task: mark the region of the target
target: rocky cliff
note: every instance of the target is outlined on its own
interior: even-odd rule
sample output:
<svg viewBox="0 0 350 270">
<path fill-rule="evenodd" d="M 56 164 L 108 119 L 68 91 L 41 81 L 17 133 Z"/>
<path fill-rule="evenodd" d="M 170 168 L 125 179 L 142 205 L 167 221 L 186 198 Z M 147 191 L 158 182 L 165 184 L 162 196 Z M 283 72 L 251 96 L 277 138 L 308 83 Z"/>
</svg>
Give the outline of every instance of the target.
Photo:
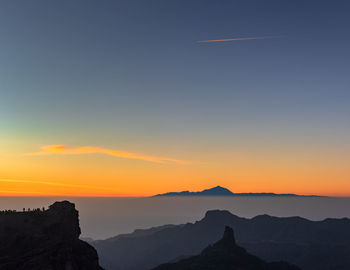
<svg viewBox="0 0 350 270">
<path fill-rule="evenodd" d="M 21 212 L 4 212 L 0 213 L 0 270 L 102 270 L 98 262 L 98 256 L 96 250 L 91 246 L 85 242 L 79 240 L 80 231 L 78 215 L 75 205 L 67 201 L 57 202 L 50 206 L 48 210 L 40 210 Z"/>
</svg>

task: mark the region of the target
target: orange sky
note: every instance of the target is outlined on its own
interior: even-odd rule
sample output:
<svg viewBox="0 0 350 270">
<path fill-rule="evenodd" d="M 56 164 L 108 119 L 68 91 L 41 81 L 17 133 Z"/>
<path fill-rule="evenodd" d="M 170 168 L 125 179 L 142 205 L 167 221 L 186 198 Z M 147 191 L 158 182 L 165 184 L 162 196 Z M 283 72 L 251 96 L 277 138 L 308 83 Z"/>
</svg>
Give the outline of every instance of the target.
<svg viewBox="0 0 350 270">
<path fill-rule="evenodd" d="M 331 151 L 327 155 L 323 155 L 315 148 L 301 154 L 301 149 L 289 149 L 288 153 L 275 149 L 268 149 L 248 150 L 236 149 L 235 151 L 215 152 L 211 149 L 197 153 L 182 153 L 174 151 L 167 154 L 136 152 L 120 152 L 114 148 L 91 146 L 66 146 L 62 144 L 54 146 L 27 147 L 24 152 L 14 147 L 12 154 L 9 147 L 0 155 L 0 196 L 55 196 L 59 195 L 74 196 L 145 196 L 172 191 L 190 190 L 195 191 L 219 185 L 224 186 L 234 192 L 264 192 L 310 194 L 337 196 L 350 196 L 349 172 L 345 157 L 340 157 L 335 161 Z"/>
</svg>

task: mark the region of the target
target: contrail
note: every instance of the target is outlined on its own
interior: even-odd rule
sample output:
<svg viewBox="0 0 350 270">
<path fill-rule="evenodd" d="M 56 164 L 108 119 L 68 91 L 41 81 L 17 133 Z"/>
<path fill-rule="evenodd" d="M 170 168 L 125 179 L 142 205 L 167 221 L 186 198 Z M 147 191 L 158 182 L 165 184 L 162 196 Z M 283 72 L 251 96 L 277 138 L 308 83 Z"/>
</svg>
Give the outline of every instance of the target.
<svg viewBox="0 0 350 270">
<path fill-rule="evenodd" d="M 270 39 L 278 37 L 279 36 L 259 36 L 257 37 L 247 37 L 229 38 L 225 39 L 207 40 L 202 40 L 196 42 L 198 43 L 207 43 L 224 42 L 236 41 L 253 40 Z"/>
<path fill-rule="evenodd" d="M 68 147 L 64 145 L 45 145 L 41 147 L 42 150 L 38 152 L 23 154 L 29 156 L 52 155 L 73 154 L 89 154 L 100 153 L 113 156 L 122 158 L 143 160 L 145 161 L 164 164 L 169 163 L 182 164 L 180 165 L 189 164 L 193 164 L 193 162 L 166 157 L 154 156 L 143 154 L 111 149 L 104 148 L 92 146 Z"/>
</svg>

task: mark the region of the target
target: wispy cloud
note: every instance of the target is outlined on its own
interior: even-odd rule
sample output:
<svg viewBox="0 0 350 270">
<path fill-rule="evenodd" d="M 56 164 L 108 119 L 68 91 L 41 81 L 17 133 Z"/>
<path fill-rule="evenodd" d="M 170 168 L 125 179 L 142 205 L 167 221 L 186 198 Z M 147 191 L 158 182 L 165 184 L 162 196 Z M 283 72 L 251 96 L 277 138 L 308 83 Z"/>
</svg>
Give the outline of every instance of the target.
<svg viewBox="0 0 350 270">
<path fill-rule="evenodd" d="M 73 184 L 61 183 L 57 182 L 43 181 L 23 180 L 19 179 L 0 179 L 0 182 L 10 183 L 14 183 L 33 184 L 38 184 L 42 185 L 55 186 L 68 187 L 77 188 L 96 189 L 105 190 L 109 190 L 109 189 L 98 186 L 85 185 Z M 8 191 L 11 192 L 13 191 Z"/>
<path fill-rule="evenodd" d="M 33 196 L 31 195 L 40 196 L 49 196 L 54 195 L 59 187 L 67 189 L 64 190 L 68 191 L 68 194 L 76 196 L 109 196 L 116 197 L 114 196 L 123 197 L 133 197 L 137 195 L 133 194 L 129 194 L 114 192 L 112 188 L 108 187 L 90 185 L 78 184 L 73 184 L 57 182 L 47 181 L 26 180 L 18 179 L 0 179 L 0 194 L 9 194 L 10 196 L 17 195 L 26 195 Z M 28 187 L 33 186 L 52 186 L 56 190 L 52 193 L 44 192 L 33 191 L 33 188 L 23 189 L 21 192 L 18 188 L 14 189 L 5 189 L 1 187 L 1 183 L 18 184 L 28 185 Z M 58 192 L 58 195 L 67 195 L 66 192 Z M 81 193 L 72 192 L 72 190 L 79 190 Z"/>
<path fill-rule="evenodd" d="M 27 193 L 15 190 L 7 190 L 1 189 L 0 192 L 0 194 L 10 194 L 8 195 L 13 196 L 15 194 L 21 195 L 22 196 L 27 194 Z M 43 195 L 45 195 L 45 193 L 39 192 L 35 192 L 31 191 L 30 194 Z"/>
<path fill-rule="evenodd" d="M 228 38 L 222 39 L 206 40 L 202 40 L 196 42 L 198 43 L 208 43 L 225 42 L 238 41 L 253 40 L 270 39 L 280 37 L 278 36 L 258 36 L 256 37 L 246 37 Z"/>
<path fill-rule="evenodd" d="M 131 159 L 136 159 L 151 162 L 164 164 L 167 163 L 172 163 L 185 165 L 186 164 L 191 164 L 194 162 L 165 157 L 155 156 L 138 153 L 124 151 L 104 148 L 92 146 L 68 147 L 64 145 L 43 145 L 40 152 L 28 153 L 24 155 L 30 156 L 53 155 L 64 155 L 69 154 L 73 155 L 80 154 L 94 154 L 98 153 L 100 154 L 104 154 L 117 157 Z"/>
</svg>

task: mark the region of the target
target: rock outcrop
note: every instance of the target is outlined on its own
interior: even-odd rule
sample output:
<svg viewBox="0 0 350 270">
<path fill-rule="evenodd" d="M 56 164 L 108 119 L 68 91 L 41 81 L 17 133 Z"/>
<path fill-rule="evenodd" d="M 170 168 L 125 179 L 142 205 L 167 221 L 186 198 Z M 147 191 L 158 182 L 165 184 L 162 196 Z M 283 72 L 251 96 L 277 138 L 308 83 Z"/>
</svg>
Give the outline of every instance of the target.
<svg viewBox="0 0 350 270">
<path fill-rule="evenodd" d="M 248 253 L 244 248 L 240 247 L 236 244 L 234 234 L 232 228 L 226 226 L 224 234 L 221 240 L 212 245 L 210 245 L 202 251 L 200 255 L 190 257 L 179 261 L 175 263 L 169 263 L 158 266 L 153 270 L 298 270 L 299 268 L 284 262 L 279 262 L 267 263 L 259 258 Z"/>
<path fill-rule="evenodd" d="M 98 262 L 98 256 L 96 250 L 91 246 L 85 242 L 79 240 L 80 231 L 78 215 L 75 205 L 67 201 L 57 202 L 50 206 L 48 210 L 38 210 L 22 212 L 4 212 L 0 213 L 0 270 L 102 270 Z"/>
</svg>

